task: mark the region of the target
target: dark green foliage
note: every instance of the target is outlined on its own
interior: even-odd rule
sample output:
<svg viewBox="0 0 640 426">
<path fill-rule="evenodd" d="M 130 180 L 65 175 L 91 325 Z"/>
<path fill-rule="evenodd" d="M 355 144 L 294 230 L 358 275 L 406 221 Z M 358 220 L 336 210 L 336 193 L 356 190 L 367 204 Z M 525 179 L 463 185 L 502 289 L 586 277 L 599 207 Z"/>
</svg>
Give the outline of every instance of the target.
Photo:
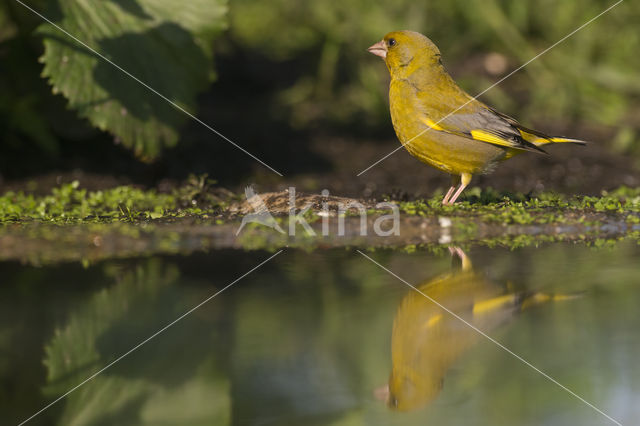
<svg viewBox="0 0 640 426">
<path fill-rule="evenodd" d="M 445 2 L 416 2 L 405 0 L 375 4 L 362 0 L 352 2 L 272 0 L 232 0 L 229 4 L 229 30 L 224 42 L 216 44 L 220 62 L 235 57 L 251 58 L 245 65 L 269 63 L 273 68 L 252 70 L 246 75 L 260 75 L 270 84 L 266 98 L 274 117 L 283 118 L 294 128 L 313 128 L 321 124 L 341 125 L 358 130 L 389 128 L 386 88 L 388 77 L 384 64 L 364 50 L 388 31 L 405 28 L 420 31 L 432 38 L 442 51 L 445 65 L 471 94 L 478 93 L 565 36 L 614 3 L 591 0 L 583 2 L 481 0 L 456 0 Z M 155 158 L 164 147 L 175 145 L 187 116 L 120 72 L 15 2 L 0 5 L 0 61 L 12 64 L 0 71 L 0 119 L 2 143 L 18 147 L 28 145 L 55 155 L 62 140 L 87 138 L 87 128 L 60 111 L 61 98 L 47 93 L 39 79 L 40 69 L 36 61 L 42 50 L 34 31 L 44 38 L 44 75 L 51 82 L 53 91 L 64 95 L 70 107 L 96 127 L 104 129 L 143 158 Z M 640 40 L 635 24 L 640 17 L 640 5 L 625 1 L 487 93 L 483 99 L 527 124 L 549 131 L 580 127 L 575 136 L 608 143 L 619 151 L 638 153 L 638 123 L 640 86 L 636 75 L 640 62 L 635 52 Z M 89 2 L 81 0 L 40 0 L 28 4 L 190 112 L 197 112 L 196 95 L 206 89 L 214 76 L 212 60 L 213 39 L 226 27 L 226 0 L 199 0 L 186 7 L 180 2 L 142 0 Z M 251 99 L 251 81 L 235 81 L 232 73 L 223 85 L 244 93 L 243 99 Z M 236 101 L 231 99 L 217 99 L 221 104 Z M 285 68 L 286 77 L 277 73 Z"/>
<path fill-rule="evenodd" d="M 213 78 L 212 61 L 212 38 L 225 27 L 226 0 L 198 0 L 187 5 L 170 1 L 137 0 L 133 2 L 88 2 L 80 0 L 59 0 L 58 5 L 61 18 L 57 24 L 124 70 L 182 108 L 195 112 L 195 96 L 207 86 Z M 152 158 L 158 155 L 163 146 L 171 146 L 177 142 L 179 127 L 188 117 L 122 71 L 69 38 L 52 25 L 44 23 L 39 32 L 44 38 L 45 52 L 41 60 L 45 64 L 43 75 L 49 79 L 55 93 L 60 92 L 69 100 L 69 105 L 98 128 L 109 131 L 139 156 Z"/>
</svg>

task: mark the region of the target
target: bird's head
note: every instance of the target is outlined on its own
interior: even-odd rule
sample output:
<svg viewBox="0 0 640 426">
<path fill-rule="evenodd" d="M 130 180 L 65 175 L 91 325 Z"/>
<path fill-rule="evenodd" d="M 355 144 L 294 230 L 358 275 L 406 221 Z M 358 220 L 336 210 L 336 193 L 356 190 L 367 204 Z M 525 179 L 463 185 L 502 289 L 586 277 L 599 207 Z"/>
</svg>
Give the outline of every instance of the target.
<svg viewBox="0 0 640 426">
<path fill-rule="evenodd" d="M 423 366 L 417 366 L 419 370 L 403 365 L 398 365 L 393 368 L 390 376 L 386 402 L 388 407 L 396 411 L 411 411 L 431 403 L 439 394 L 443 387 L 444 378 L 443 374 L 447 371 L 432 371 L 432 369 L 424 369 Z M 436 365 L 436 370 L 439 370 Z"/>
<path fill-rule="evenodd" d="M 410 74 L 416 69 L 424 67 L 441 66 L 440 52 L 436 45 L 427 37 L 419 33 L 411 31 L 404 30 L 387 33 L 382 40 L 368 48 L 368 52 L 383 58 L 392 76 L 400 74 Z"/>
</svg>

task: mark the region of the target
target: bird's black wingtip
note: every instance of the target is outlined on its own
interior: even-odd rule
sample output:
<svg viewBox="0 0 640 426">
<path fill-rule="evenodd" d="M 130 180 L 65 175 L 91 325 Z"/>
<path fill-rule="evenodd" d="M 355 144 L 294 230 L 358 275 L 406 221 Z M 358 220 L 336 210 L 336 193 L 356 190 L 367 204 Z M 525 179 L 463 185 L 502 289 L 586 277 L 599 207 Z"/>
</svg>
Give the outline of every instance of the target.
<svg viewBox="0 0 640 426">
<path fill-rule="evenodd" d="M 550 155 L 547 151 L 532 143 L 527 142 L 525 147 L 524 145 L 523 148 L 523 149 L 545 155 Z"/>
<path fill-rule="evenodd" d="M 549 156 L 550 154 L 548 152 L 541 148 L 536 146 L 537 153 L 538 151 L 540 154 Z"/>
</svg>

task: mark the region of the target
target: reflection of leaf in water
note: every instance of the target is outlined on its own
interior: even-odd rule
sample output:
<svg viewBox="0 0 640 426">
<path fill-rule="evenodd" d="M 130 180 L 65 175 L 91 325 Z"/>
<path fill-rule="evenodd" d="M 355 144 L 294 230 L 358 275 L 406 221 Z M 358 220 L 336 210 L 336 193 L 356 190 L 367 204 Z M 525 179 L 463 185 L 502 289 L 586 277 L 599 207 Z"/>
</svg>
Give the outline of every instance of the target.
<svg viewBox="0 0 640 426">
<path fill-rule="evenodd" d="M 170 99 L 189 110 L 194 109 L 198 92 L 204 89 L 212 79 L 212 40 L 225 27 L 226 0 L 193 0 L 187 3 L 164 0 L 111 1 L 89 2 L 85 0 L 59 0 L 57 15 L 63 17 L 57 23 L 70 33 Z M 69 100 L 69 105 L 100 129 L 108 130 L 139 155 L 150 157 L 157 156 L 163 147 L 176 144 L 178 127 L 188 119 L 185 115 L 114 67 L 68 38 L 50 24 L 42 24 L 40 31 L 44 36 L 45 51 L 42 60 L 45 64 L 43 75 L 49 78 L 50 83 Z"/>
<path fill-rule="evenodd" d="M 133 0 L 110 0 L 119 6 L 125 11 L 142 19 L 152 19 L 153 17 L 147 13 L 145 11 L 138 3 L 137 1 Z"/>
<path fill-rule="evenodd" d="M 56 334 L 53 340 L 46 348 L 47 352 L 48 382 L 55 384 L 60 384 L 63 388 L 68 387 L 71 383 L 65 383 L 66 378 L 71 375 L 93 370 L 102 359 L 95 345 L 96 339 L 111 327 L 112 323 L 126 315 L 130 311 L 135 299 L 144 300 L 149 304 L 157 297 L 159 291 L 176 280 L 179 272 L 174 268 L 161 268 L 157 261 L 153 260 L 146 265 L 127 272 L 119 279 L 119 283 L 113 287 L 103 289 L 94 295 L 91 301 L 71 316 L 65 328 L 56 330 Z"/>
<path fill-rule="evenodd" d="M 105 377 L 99 376 L 91 382 L 67 397 L 66 406 L 58 424 L 63 425 L 137 425 L 145 424 L 154 425 L 208 425 L 212 424 L 224 426 L 230 423 L 230 411 L 229 386 L 227 381 L 213 381 L 207 377 L 195 377 L 182 386 L 170 389 L 165 389 L 151 385 L 143 380 L 128 380 L 123 378 Z"/>
<path fill-rule="evenodd" d="M 190 332 L 169 330 L 68 396 L 65 409 L 59 423 L 64 425 L 97 424 L 212 424 L 228 424 L 230 407 L 228 380 L 221 379 L 208 350 L 212 343 L 193 344 L 187 352 L 183 349 L 194 335 Z M 56 330 L 54 338 L 46 348 L 46 365 L 48 369 L 48 386 L 45 391 L 53 397 L 62 394 L 156 331 L 183 312 L 190 301 L 175 285 L 180 273 L 174 266 L 163 266 L 159 259 L 151 259 L 132 270 L 107 269 L 107 273 L 113 275 L 118 283 L 112 287 L 101 290 L 88 302 L 71 315 L 66 326 Z M 190 323 L 190 331 L 199 329 L 197 324 Z"/>
</svg>

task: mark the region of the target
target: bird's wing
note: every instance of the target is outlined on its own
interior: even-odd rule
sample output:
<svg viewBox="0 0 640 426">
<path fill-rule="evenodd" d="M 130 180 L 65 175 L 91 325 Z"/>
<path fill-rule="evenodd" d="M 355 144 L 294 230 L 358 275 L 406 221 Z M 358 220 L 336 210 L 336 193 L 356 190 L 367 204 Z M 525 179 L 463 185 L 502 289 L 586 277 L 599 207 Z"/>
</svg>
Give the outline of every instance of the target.
<svg viewBox="0 0 640 426">
<path fill-rule="evenodd" d="M 446 132 L 482 142 L 505 147 L 524 150 L 546 153 L 543 149 L 526 140 L 520 130 L 520 126 L 517 121 L 488 107 L 483 105 L 470 111 L 465 109 L 446 116 L 438 120 L 430 119 L 425 115 L 423 119 L 424 123 L 433 130 Z"/>
</svg>

